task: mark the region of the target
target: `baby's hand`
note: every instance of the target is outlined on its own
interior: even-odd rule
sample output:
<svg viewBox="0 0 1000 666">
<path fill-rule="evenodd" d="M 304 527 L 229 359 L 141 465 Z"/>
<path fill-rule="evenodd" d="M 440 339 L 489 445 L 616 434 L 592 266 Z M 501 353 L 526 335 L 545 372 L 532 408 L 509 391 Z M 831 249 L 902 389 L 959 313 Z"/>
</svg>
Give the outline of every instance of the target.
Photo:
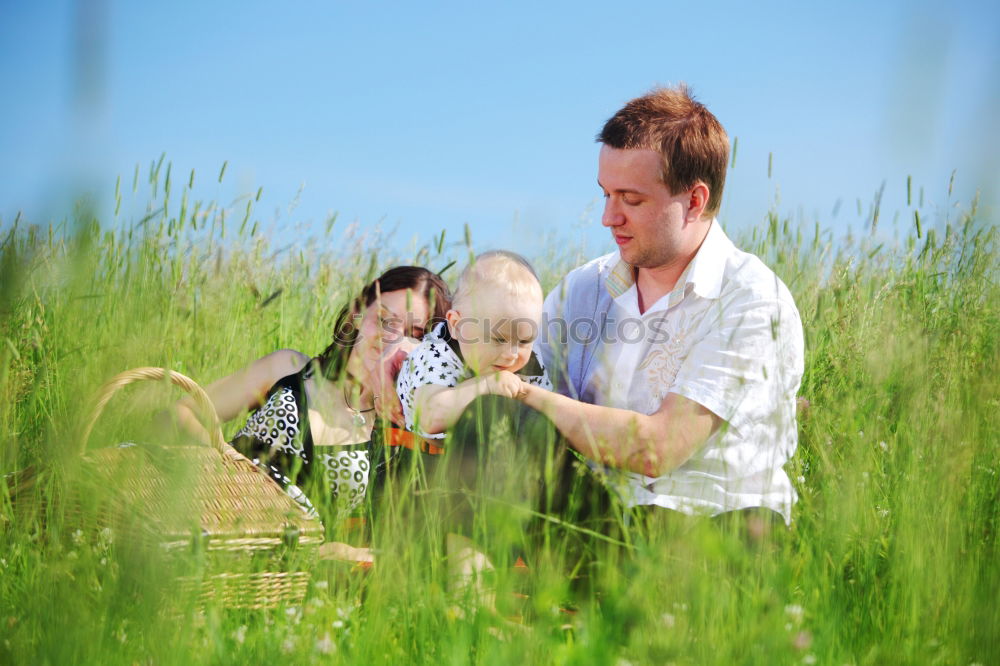
<svg viewBox="0 0 1000 666">
<path fill-rule="evenodd" d="M 487 392 L 491 394 L 498 395 L 514 399 L 518 399 L 523 387 L 521 379 L 514 374 L 508 371 L 501 371 L 485 378 L 485 384 Z"/>
</svg>

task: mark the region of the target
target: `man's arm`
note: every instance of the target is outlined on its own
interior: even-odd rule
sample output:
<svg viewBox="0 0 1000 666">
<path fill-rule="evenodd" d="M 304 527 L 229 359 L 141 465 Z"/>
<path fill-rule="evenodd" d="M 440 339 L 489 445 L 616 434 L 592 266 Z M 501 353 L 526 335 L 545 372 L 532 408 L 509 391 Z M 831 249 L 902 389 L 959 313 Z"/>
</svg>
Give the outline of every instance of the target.
<svg viewBox="0 0 1000 666">
<path fill-rule="evenodd" d="M 789 298 L 761 298 L 752 293 L 745 297 L 735 296 L 719 308 L 718 318 L 709 321 L 706 334 L 689 350 L 670 391 L 657 411 L 650 415 L 578 402 L 530 387 L 525 402 L 548 416 L 576 450 L 600 462 L 655 478 L 683 464 L 724 423 L 738 431 L 748 423 L 784 417 L 780 407 L 794 392 L 802 373 L 802 338 L 800 318 Z"/>
<path fill-rule="evenodd" d="M 573 448 L 589 458 L 607 465 L 652 477 L 658 477 L 680 466 L 723 424 L 722 419 L 698 403 L 675 393 L 669 393 L 656 413 L 647 415 L 627 410 L 583 403 L 529 384 L 523 401 L 529 406 L 545 414 L 557 427 Z"/>
<path fill-rule="evenodd" d="M 549 372 L 554 374 L 556 393 L 534 386 L 527 386 L 523 401 L 529 406 L 545 414 L 556 426 L 574 448 L 587 457 L 610 466 L 654 477 L 659 476 L 681 465 L 721 426 L 722 419 L 696 402 L 677 394 L 669 393 L 656 413 L 647 415 L 627 410 L 588 404 L 567 397 L 570 392 L 563 349 L 559 345 L 558 335 L 552 340 L 553 328 L 540 340 L 539 351 Z M 570 287 L 568 275 L 545 299 L 543 322 L 555 321 L 564 316 L 565 295 Z"/>
</svg>

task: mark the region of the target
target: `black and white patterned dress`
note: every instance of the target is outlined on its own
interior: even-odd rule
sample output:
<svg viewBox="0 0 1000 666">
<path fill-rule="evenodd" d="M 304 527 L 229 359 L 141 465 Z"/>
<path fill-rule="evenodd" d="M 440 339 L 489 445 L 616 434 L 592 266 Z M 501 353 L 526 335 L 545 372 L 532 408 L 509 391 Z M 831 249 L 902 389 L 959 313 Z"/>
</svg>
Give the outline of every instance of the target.
<svg viewBox="0 0 1000 666">
<path fill-rule="evenodd" d="M 309 424 L 307 399 L 303 382 L 313 376 L 313 363 L 309 362 L 301 371 L 280 379 L 269 391 L 265 402 L 249 416 L 244 426 L 238 431 L 231 444 L 263 469 L 313 516 L 318 514 L 302 488 L 303 484 L 319 481 L 329 488 L 338 508 L 349 512 L 360 506 L 366 494 L 370 474 L 369 442 L 350 445 L 323 447 L 320 453 L 315 450 Z"/>
<path fill-rule="evenodd" d="M 444 433 L 430 434 L 419 431 L 415 424 L 414 395 L 417 388 L 427 385 L 454 387 L 461 382 L 474 377 L 473 371 L 465 365 L 458 342 L 452 338 L 445 323 L 439 323 L 408 356 L 401 369 L 396 386 L 398 395 L 401 401 L 407 429 L 425 438 L 444 439 Z M 538 356 L 533 351 L 525 367 L 514 373 L 528 383 L 552 390 L 552 385 Z"/>
</svg>

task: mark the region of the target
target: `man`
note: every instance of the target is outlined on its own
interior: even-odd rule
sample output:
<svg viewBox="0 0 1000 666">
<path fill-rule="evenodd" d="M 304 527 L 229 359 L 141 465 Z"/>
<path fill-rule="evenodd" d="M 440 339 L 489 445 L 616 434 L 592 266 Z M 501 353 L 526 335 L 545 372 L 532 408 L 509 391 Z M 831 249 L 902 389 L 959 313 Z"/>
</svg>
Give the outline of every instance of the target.
<svg viewBox="0 0 1000 666">
<path fill-rule="evenodd" d="M 655 90 L 626 104 L 601 130 L 598 182 L 606 198 L 602 224 L 610 230 L 619 250 L 572 270 L 545 301 L 545 318 L 539 346 L 545 365 L 555 377 L 558 394 L 525 386 L 524 403 L 546 415 L 574 449 L 619 480 L 617 491 L 627 506 L 656 506 L 694 515 L 714 515 L 757 507 L 775 512 L 789 523 L 796 494 L 783 467 L 797 447 L 796 396 L 803 370 L 803 339 L 800 318 L 788 288 L 756 257 L 735 248 L 714 217 L 719 211 L 729 152 L 728 137 L 718 120 L 683 87 Z"/>
</svg>

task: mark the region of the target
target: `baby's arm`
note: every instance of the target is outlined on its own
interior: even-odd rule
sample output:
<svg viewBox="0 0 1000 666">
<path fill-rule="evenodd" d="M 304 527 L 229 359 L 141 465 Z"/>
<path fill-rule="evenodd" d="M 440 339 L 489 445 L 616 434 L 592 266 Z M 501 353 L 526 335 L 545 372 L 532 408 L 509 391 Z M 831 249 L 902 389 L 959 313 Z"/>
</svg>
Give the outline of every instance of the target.
<svg viewBox="0 0 1000 666">
<path fill-rule="evenodd" d="M 417 429 L 425 433 L 434 434 L 442 433 L 455 424 L 466 407 L 478 396 L 489 394 L 499 395 L 517 399 L 522 391 L 522 380 L 509 371 L 502 371 L 492 375 L 477 377 L 463 381 L 453 388 L 437 385 L 422 385 L 414 393 L 414 406 Z"/>
</svg>

